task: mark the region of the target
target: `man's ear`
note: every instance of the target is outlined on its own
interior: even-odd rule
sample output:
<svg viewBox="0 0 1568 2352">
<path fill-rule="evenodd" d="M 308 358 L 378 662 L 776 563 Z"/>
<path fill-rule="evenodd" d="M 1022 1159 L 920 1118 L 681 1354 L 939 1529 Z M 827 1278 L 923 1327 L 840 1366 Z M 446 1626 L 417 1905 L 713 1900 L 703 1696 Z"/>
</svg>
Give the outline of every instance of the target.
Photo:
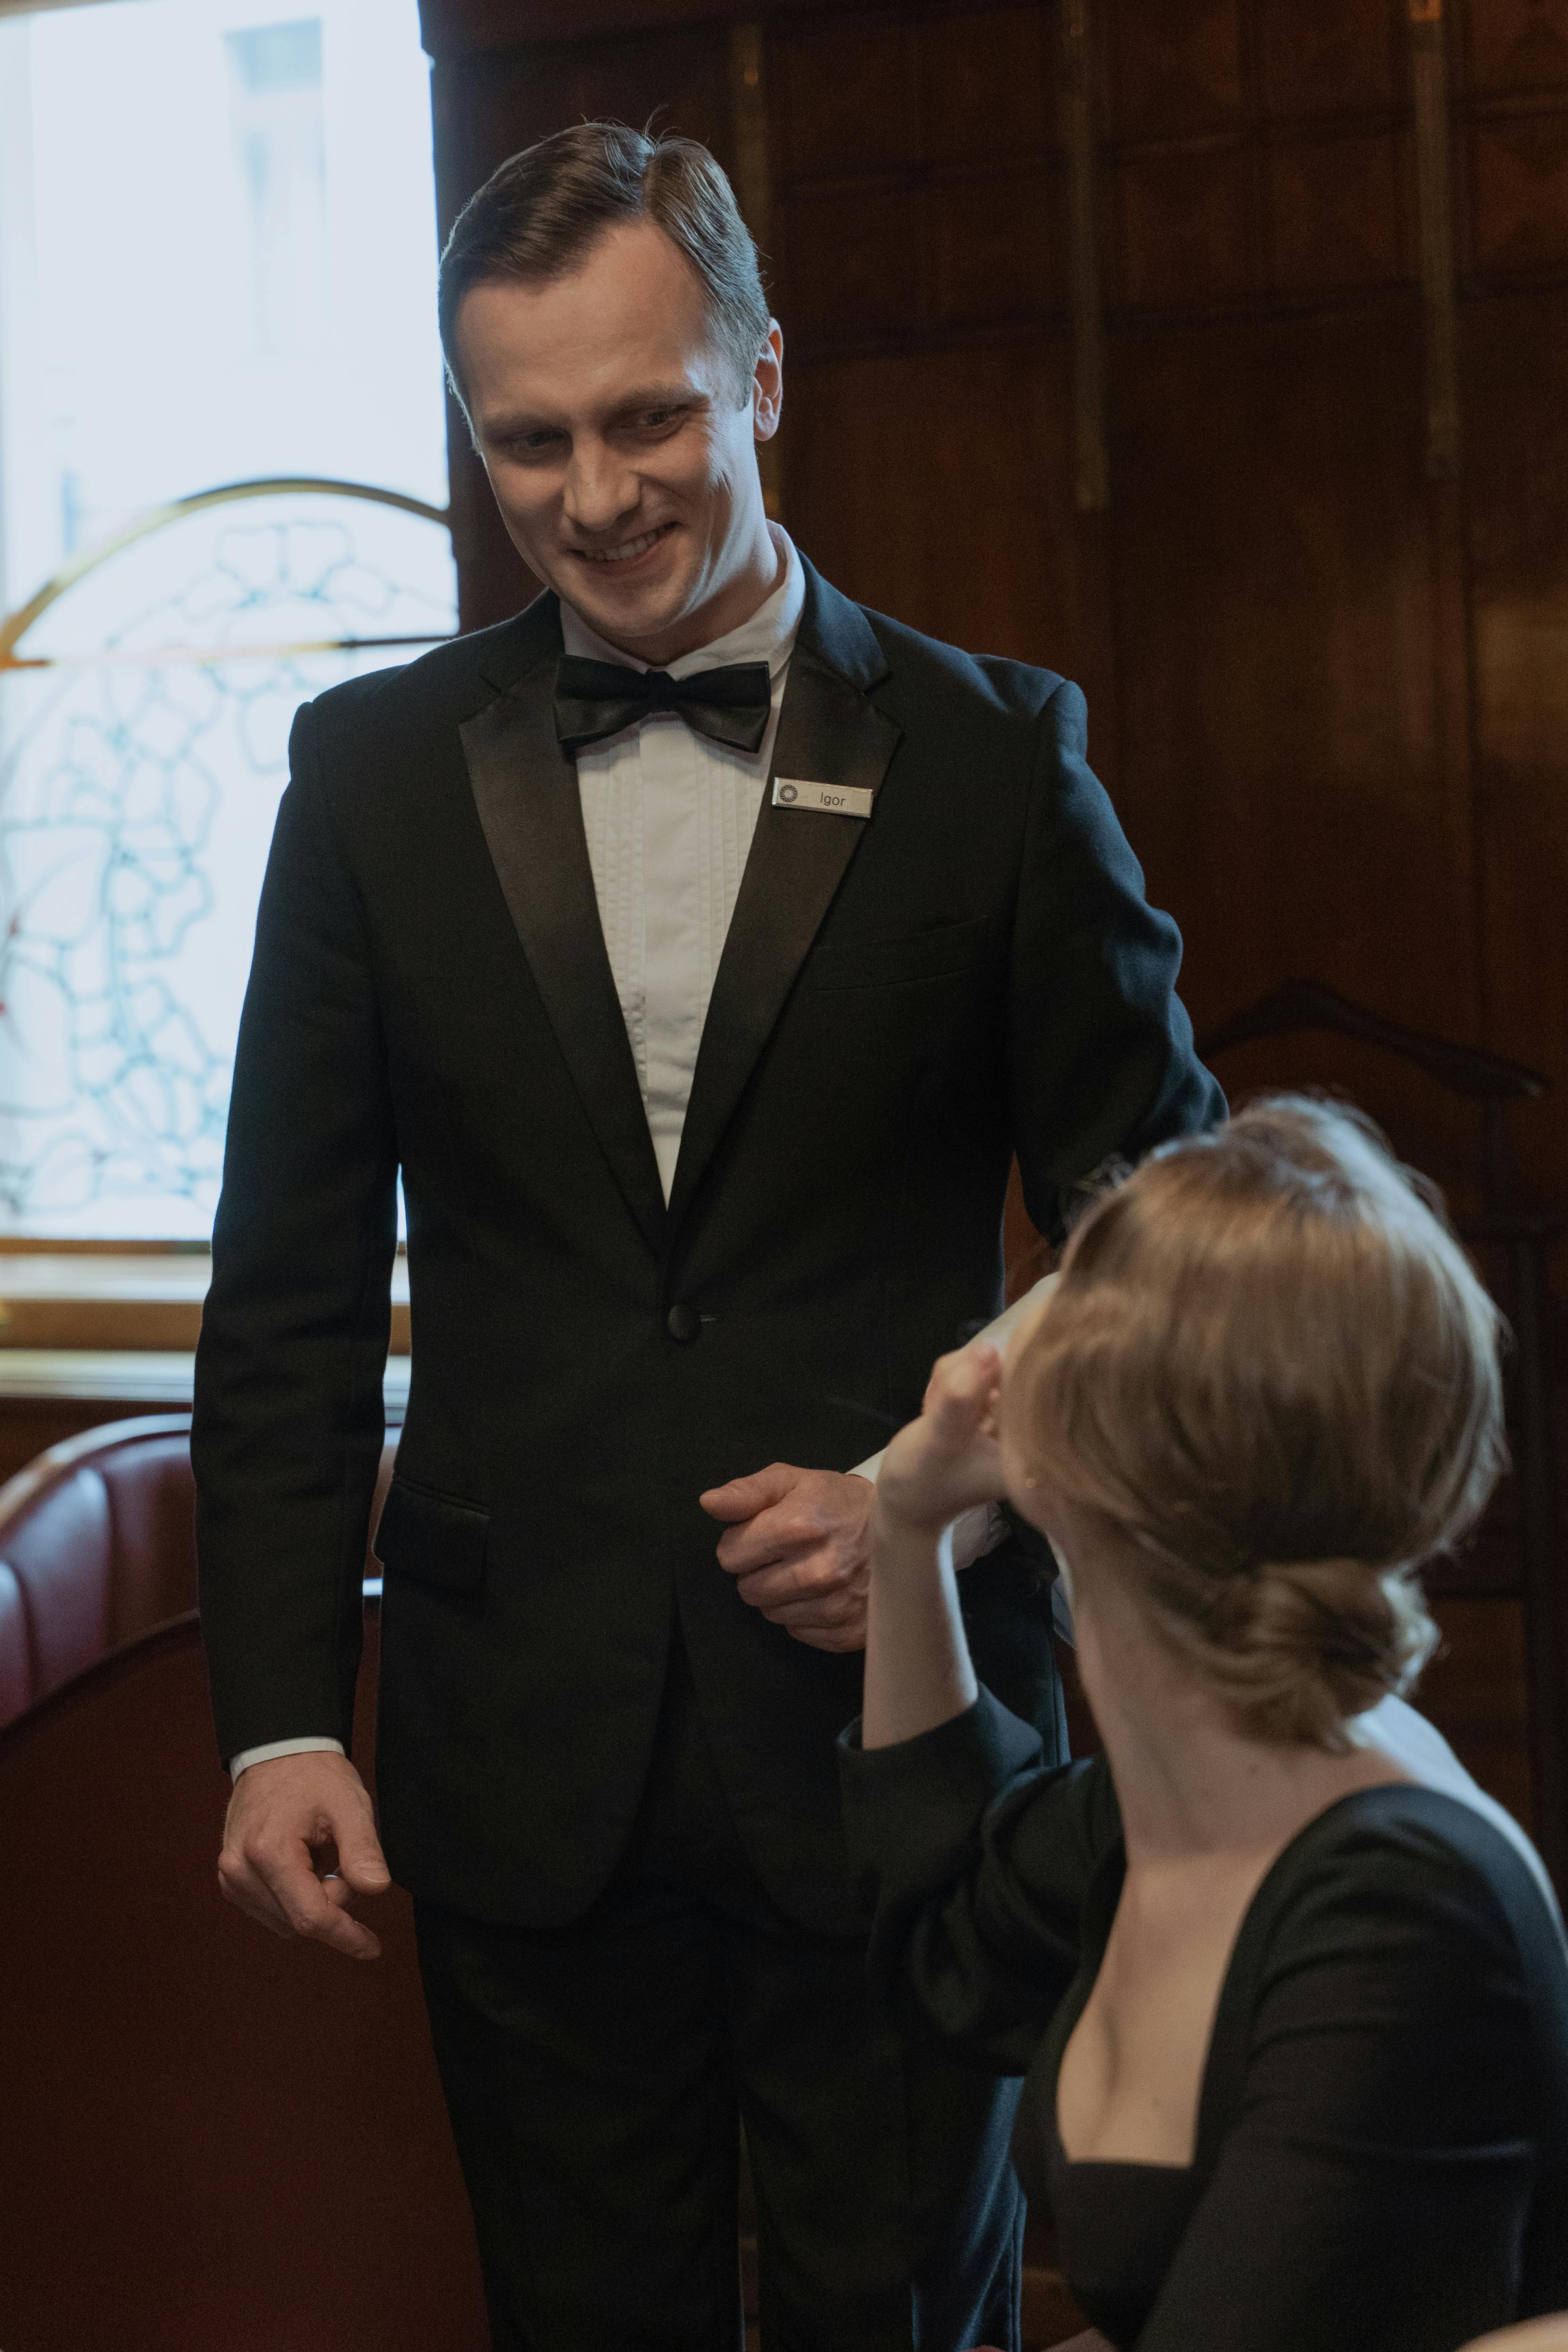
<svg viewBox="0 0 1568 2352">
<path fill-rule="evenodd" d="M 752 400 L 754 438 L 759 441 L 770 440 L 778 430 L 783 403 L 783 334 L 777 321 L 770 319 L 767 334 L 758 357 L 752 387 Z"/>
</svg>

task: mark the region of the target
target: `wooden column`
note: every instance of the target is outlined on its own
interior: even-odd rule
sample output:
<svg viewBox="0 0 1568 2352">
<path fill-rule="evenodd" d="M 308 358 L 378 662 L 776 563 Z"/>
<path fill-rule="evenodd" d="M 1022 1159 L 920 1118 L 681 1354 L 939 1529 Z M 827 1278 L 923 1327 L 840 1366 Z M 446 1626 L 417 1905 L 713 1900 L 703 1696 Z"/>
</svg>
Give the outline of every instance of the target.
<svg viewBox="0 0 1568 2352">
<path fill-rule="evenodd" d="M 1109 465 L 1106 438 L 1104 327 L 1097 228 L 1095 134 L 1090 73 L 1089 0 L 1061 0 L 1062 130 L 1067 168 L 1067 236 L 1072 347 L 1076 502 L 1079 512 L 1101 512 L 1109 503 Z"/>
<path fill-rule="evenodd" d="M 1444 0 L 1407 0 L 1411 34 L 1419 217 L 1420 266 L 1425 331 L 1427 471 L 1438 479 L 1457 473 L 1459 460 L 1459 422 L 1449 93 Z"/>
</svg>

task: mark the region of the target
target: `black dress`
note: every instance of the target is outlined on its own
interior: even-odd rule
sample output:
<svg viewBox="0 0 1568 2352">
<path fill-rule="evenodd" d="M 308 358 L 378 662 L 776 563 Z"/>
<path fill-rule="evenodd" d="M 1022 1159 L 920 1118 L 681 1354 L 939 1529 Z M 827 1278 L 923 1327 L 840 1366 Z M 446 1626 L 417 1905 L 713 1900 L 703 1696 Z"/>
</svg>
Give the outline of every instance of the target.
<svg viewBox="0 0 1568 2352">
<path fill-rule="evenodd" d="M 1027 2192 L 1052 2207 L 1059 2263 L 1085 2314 L 1129 2352 L 1448 2352 L 1486 2330 L 1568 2305 L 1568 1961 L 1560 1927 L 1522 1857 L 1497 1828 L 1455 1797 L 1403 1782 L 1355 1793 L 1328 1807 L 1280 1854 L 1247 1907 L 1224 1981 L 1201 2087 L 1195 2153 L 1190 2167 L 1068 2161 L 1055 2129 L 1059 2059 L 1096 1979 L 1120 1895 L 1124 1863 L 1117 1801 L 1104 1761 L 1042 1769 L 1036 1733 L 984 1692 L 966 1714 L 915 1739 L 867 1753 L 846 1735 L 844 1773 L 849 1836 L 872 1926 L 872 1969 L 906 2029 L 936 2035 L 984 2070 L 1025 2075 L 1013 2152 Z"/>
</svg>

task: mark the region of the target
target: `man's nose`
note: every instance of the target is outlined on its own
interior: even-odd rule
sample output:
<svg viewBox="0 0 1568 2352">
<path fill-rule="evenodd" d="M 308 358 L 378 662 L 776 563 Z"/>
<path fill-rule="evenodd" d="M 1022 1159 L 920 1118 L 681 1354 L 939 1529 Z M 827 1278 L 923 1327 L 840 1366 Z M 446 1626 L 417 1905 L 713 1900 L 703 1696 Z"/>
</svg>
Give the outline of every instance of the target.
<svg viewBox="0 0 1568 2352">
<path fill-rule="evenodd" d="M 612 450 L 600 446 L 578 446 L 574 447 L 563 487 L 563 510 L 573 526 L 584 533 L 600 534 L 614 527 L 635 509 L 639 493 L 636 476 Z"/>
</svg>

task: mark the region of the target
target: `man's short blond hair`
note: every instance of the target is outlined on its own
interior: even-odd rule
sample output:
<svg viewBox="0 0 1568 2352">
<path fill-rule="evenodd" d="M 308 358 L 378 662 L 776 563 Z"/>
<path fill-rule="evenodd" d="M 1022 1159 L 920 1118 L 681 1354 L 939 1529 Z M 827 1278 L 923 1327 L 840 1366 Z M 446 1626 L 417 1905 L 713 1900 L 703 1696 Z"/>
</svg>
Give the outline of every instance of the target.
<svg viewBox="0 0 1568 2352">
<path fill-rule="evenodd" d="M 439 327 L 450 380 L 466 410 L 456 323 L 463 298 L 476 284 L 512 280 L 534 287 L 572 274 L 609 230 L 645 220 L 663 230 L 697 278 L 710 337 L 733 381 L 736 404 L 745 405 L 771 321 L 756 250 L 740 214 L 729 181 L 711 153 L 696 141 L 598 120 L 570 125 L 507 159 L 468 201 L 456 220 L 440 261 L 437 304 Z"/>
<path fill-rule="evenodd" d="M 1131 1538 L 1152 1620 L 1170 1647 L 1223 1696 L 1235 1722 L 1255 1738 L 1343 1748 L 1347 1720 L 1412 1681 L 1437 1638 L 1415 1575 L 1420 1561 L 1454 1543 L 1476 1520 L 1505 1461 L 1498 1314 L 1424 1181 L 1397 1165 L 1372 1124 L 1347 1108 L 1283 1095 L 1254 1104 L 1216 1131 L 1166 1146 L 1092 1205 L 1069 1239 L 1056 1295 L 1008 1373 L 1005 1407 L 1009 1433 L 1031 1473 Z"/>
</svg>

